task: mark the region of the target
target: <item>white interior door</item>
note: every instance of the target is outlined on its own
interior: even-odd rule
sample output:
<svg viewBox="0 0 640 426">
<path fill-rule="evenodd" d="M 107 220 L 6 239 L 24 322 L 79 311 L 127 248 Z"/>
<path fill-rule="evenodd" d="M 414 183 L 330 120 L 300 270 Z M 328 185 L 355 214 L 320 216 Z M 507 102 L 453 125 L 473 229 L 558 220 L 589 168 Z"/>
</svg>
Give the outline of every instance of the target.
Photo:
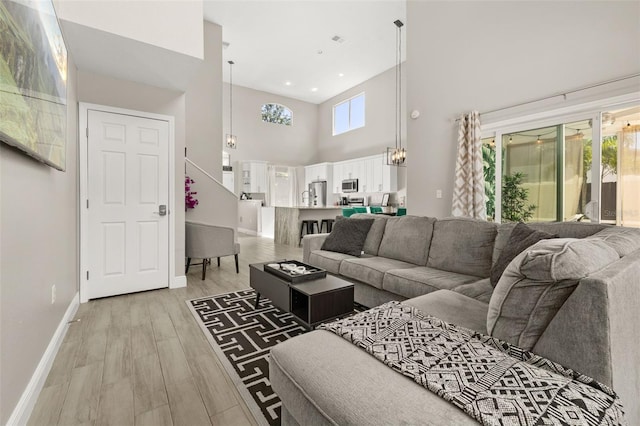
<svg viewBox="0 0 640 426">
<path fill-rule="evenodd" d="M 88 187 L 88 299 L 166 287 L 169 283 L 169 223 L 168 212 L 169 182 L 168 171 L 169 123 L 165 121 L 100 111 L 88 110 Z"/>
</svg>

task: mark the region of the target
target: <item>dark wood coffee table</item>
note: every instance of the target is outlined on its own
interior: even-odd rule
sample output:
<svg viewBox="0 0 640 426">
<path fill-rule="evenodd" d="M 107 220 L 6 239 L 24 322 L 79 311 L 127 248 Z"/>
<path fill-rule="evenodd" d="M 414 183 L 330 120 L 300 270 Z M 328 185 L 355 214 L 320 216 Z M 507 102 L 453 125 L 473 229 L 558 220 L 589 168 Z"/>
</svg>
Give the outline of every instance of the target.
<svg viewBox="0 0 640 426">
<path fill-rule="evenodd" d="M 329 274 L 324 278 L 297 284 L 293 284 L 279 277 L 264 270 L 264 265 L 275 262 L 266 262 L 264 263 L 250 265 L 250 285 L 257 292 L 256 303 L 257 309 L 259 297 L 263 296 L 270 299 L 275 306 L 286 312 L 290 312 L 302 323 L 307 327 L 312 328 L 319 324 L 345 315 L 353 312 L 354 302 L 354 284 Z"/>
</svg>

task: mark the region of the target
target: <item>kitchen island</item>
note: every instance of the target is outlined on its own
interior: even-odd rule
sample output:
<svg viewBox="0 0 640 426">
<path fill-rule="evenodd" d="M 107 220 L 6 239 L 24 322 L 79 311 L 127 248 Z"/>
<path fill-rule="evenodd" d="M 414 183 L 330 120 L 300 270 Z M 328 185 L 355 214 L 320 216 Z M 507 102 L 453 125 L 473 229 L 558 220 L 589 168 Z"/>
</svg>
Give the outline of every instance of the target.
<svg viewBox="0 0 640 426">
<path fill-rule="evenodd" d="M 335 219 L 336 216 L 342 215 L 342 208 L 339 206 L 315 207 L 303 206 L 295 207 L 275 207 L 275 229 L 274 242 L 277 244 L 283 244 L 298 247 L 300 240 L 300 229 L 302 220 L 317 220 L 319 226 L 322 219 Z"/>
</svg>

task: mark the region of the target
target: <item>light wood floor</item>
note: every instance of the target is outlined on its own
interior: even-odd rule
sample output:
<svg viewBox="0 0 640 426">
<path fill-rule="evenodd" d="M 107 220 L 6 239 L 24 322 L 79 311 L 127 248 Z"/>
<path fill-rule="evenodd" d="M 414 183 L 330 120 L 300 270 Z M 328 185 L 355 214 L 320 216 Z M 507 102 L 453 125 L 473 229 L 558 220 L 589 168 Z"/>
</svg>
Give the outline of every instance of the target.
<svg viewBox="0 0 640 426">
<path fill-rule="evenodd" d="M 75 317 L 81 321 L 71 323 L 29 421 L 29 425 L 154 425 L 252 425 L 256 423 L 184 302 L 189 299 L 249 288 L 249 264 L 276 259 L 302 259 L 302 249 L 273 244 L 273 240 L 241 235 L 240 273 L 236 275 L 233 256 L 222 258 L 220 269 L 213 260 L 205 281 L 201 281 L 201 266 L 192 267 L 187 277 L 188 287 L 174 290 L 165 289 L 95 300 L 81 305 Z"/>
</svg>

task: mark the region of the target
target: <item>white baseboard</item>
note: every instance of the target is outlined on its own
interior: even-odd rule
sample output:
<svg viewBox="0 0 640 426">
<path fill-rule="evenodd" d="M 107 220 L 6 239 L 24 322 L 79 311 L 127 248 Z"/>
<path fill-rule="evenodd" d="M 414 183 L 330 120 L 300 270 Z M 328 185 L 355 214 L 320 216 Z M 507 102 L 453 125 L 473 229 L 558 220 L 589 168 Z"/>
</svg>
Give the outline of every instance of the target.
<svg viewBox="0 0 640 426">
<path fill-rule="evenodd" d="M 170 285 L 170 289 L 182 288 L 187 286 L 187 279 L 185 275 L 181 276 L 178 276 L 174 277 L 172 284 Z"/>
<path fill-rule="evenodd" d="M 79 293 L 76 293 L 69 305 L 63 317 L 49 343 L 27 386 L 6 425 L 26 425 L 52 366 L 54 360 L 68 329 L 68 323 L 72 320 L 79 307 Z"/>
<path fill-rule="evenodd" d="M 238 232 L 242 233 L 256 236 L 258 235 L 257 231 L 251 230 L 244 228 L 238 227 Z"/>
</svg>

